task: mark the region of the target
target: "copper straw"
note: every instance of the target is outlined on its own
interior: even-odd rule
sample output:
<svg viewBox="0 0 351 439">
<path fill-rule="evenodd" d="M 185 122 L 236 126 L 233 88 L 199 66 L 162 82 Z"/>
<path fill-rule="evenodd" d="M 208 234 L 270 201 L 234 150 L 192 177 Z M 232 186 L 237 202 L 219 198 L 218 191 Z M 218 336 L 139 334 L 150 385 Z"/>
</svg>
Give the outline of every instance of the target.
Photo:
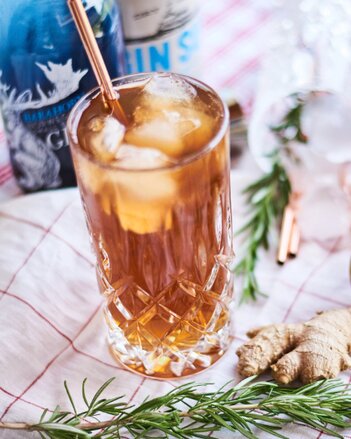
<svg viewBox="0 0 351 439">
<path fill-rule="evenodd" d="M 288 256 L 290 239 L 294 221 L 294 214 L 293 209 L 289 206 L 287 206 L 284 211 L 281 229 L 280 239 L 277 257 L 278 264 L 284 264 Z"/>
<path fill-rule="evenodd" d="M 295 218 L 292 229 L 290 239 L 288 253 L 290 257 L 296 257 L 298 253 L 300 241 L 300 232 Z"/>
<path fill-rule="evenodd" d="M 92 29 L 87 15 L 81 0 L 67 0 L 68 5 L 77 28 L 84 47 L 88 57 L 98 83 L 101 89 L 102 93 L 111 109 L 116 113 L 116 116 L 122 123 L 127 124 L 128 122 L 123 110 L 118 101 L 118 95 L 114 89 L 106 67 Z"/>
</svg>

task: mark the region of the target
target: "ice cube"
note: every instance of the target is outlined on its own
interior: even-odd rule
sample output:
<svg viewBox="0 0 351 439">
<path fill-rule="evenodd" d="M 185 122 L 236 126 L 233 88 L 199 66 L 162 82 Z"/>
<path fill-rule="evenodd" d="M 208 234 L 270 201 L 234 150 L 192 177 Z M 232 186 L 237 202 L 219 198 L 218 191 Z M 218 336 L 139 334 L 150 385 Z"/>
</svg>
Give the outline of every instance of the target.
<svg viewBox="0 0 351 439">
<path fill-rule="evenodd" d="M 115 159 L 118 149 L 122 142 L 125 134 L 125 127 L 116 118 L 111 115 L 102 117 L 102 116 L 95 117 L 89 122 L 88 127 L 89 131 L 88 136 L 89 147 L 91 151 L 97 159 L 103 162 L 109 162 Z"/>
<path fill-rule="evenodd" d="M 213 124 L 214 118 L 208 114 L 206 106 L 198 97 L 196 88 L 185 80 L 173 74 L 157 74 L 148 81 L 139 95 L 133 115 L 134 122 L 126 134 L 126 142 L 140 146 L 156 148 L 173 158 L 179 158 L 187 155 L 205 146 L 210 139 L 213 131 Z"/>
<path fill-rule="evenodd" d="M 169 164 L 167 157 L 158 151 L 150 148 L 139 148 L 135 146 L 123 144 L 121 147 L 120 159 L 115 162 L 116 166 L 130 170 L 135 169 L 131 172 L 115 171 L 115 181 L 122 190 L 127 193 L 127 197 L 134 201 L 148 202 L 156 203 L 166 201 L 175 196 L 177 187 L 172 170 L 161 169 Z"/>
<path fill-rule="evenodd" d="M 181 112 L 186 109 L 191 110 L 195 108 L 203 110 L 205 105 L 198 99 L 196 89 L 190 83 L 183 79 L 172 74 L 155 74 L 146 84 L 138 96 L 138 100 L 134 112 L 134 120 L 135 124 L 142 124 L 146 121 L 152 120 L 160 117 L 167 120 L 172 123 L 174 122 L 174 117 L 178 117 Z"/>
<path fill-rule="evenodd" d="M 140 148 L 134 145 L 123 143 L 119 148 L 114 164 L 120 168 L 129 169 L 153 169 L 165 167 L 169 166 L 172 163 L 168 157 L 160 151 L 156 149 L 148 148 Z"/>
<path fill-rule="evenodd" d="M 126 132 L 125 140 L 129 143 L 142 147 L 147 147 L 157 149 L 170 157 L 178 157 L 183 154 L 184 146 L 183 141 L 177 129 L 176 125 L 170 123 L 167 119 L 168 118 L 156 117 L 146 121 L 142 124 L 133 127 Z"/>
<path fill-rule="evenodd" d="M 173 104 L 157 110 L 146 107 L 138 107 L 135 112 L 135 120 L 136 124 L 127 131 L 125 138 L 127 142 L 135 145 L 156 148 L 172 158 L 180 158 L 198 150 L 205 146 L 212 136 L 213 128 L 213 121 L 209 115 L 195 108 L 188 108 Z"/>
<path fill-rule="evenodd" d="M 170 73 L 159 73 L 153 75 L 143 88 L 141 95 L 147 99 L 151 97 L 153 101 L 159 97 L 168 101 L 180 101 L 191 102 L 197 95 L 196 89 L 187 81 L 177 76 Z"/>
<path fill-rule="evenodd" d="M 303 131 L 309 138 L 309 148 L 321 155 L 331 162 L 339 163 L 343 163 L 351 160 L 351 150 L 350 146 L 351 130 L 351 111 L 349 103 L 339 96 L 325 93 L 320 95 L 315 96 L 306 103 L 302 116 L 301 122 Z"/>
<path fill-rule="evenodd" d="M 195 152 L 205 147 L 207 143 L 211 140 L 213 133 L 215 120 L 205 112 L 195 107 L 195 108 L 181 110 L 181 117 L 177 124 L 178 129 L 181 134 L 184 146 L 185 153 L 188 154 Z"/>
<path fill-rule="evenodd" d="M 156 149 L 146 148 L 140 148 L 134 145 L 122 144 L 119 150 L 115 165 L 122 169 L 111 173 L 113 177 L 112 185 L 115 195 L 113 204 L 115 213 L 124 229 L 140 234 L 152 233 L 170 228 L 172 224 L 172 207 L 176 199 L 178 190 L 178 183 L 171 169 L 161 169 L 170 164 L 169 159 L 161 152 Z"/>
<path fill-rule="evenodd" d="M 348 200 L 341 191 L 339 187 L 325 184 L 321 184 L 309 189 L 300 202 L 299 220 L 302 235 L 306 240 L 315 239 L 321 241 L 332 239 L 336 239 L 340 236 L 347 235 L 351 225 Z"/>
</svg>

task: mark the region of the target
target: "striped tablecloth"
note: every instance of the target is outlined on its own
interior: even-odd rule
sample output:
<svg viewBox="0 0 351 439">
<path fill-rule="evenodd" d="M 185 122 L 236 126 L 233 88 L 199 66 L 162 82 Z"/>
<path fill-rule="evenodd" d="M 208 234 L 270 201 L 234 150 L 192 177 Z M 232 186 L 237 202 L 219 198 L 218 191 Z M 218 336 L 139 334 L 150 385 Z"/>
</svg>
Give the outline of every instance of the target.
<svg viewBox="0 0 351 439">
<path fill-rule="evenodd" d="M 132 404 L 139 404 L 149 395 L 154 396 L 162 394 L 184 381 L 158 381 L 147 379 L 123 369 L 115 363 L 108 349 L 106 339 L 106 327 L 101 310 L 102 297 L 98 294 L 94 265 L 77 189 L 68 189 L 18 197 L 0 205 L 0 230 L 5 231 L 0 234 L 0 321 L 1 343 L 0 368 L 0 421 L 20 421 L 36 422 L 44 408 L 53 409 L 58 403 L 64 409 L 69 409 L 62 382 L 67 379 L 78 402 L 77 410 L 84 408 L 80 399 L 80 383 L 87 376 L 89 395 L 111 376 L 117 377 L 106 395 L 123 395 Z M 294 322 L 309 319 L 316 311 L 351 305 L 350 281 L 348 277 L 351 237 L 336 235 L 325 241 L 304 240 L 299 257 L 279 268 L 274 261 L 274 251 L 261 259 L 257 275 L 263 291 L 269 293 L 269 299 L 261 298 L 258 302 L 238 307 L 234 313 L 235 339 L 229 350 L 215 366 L 195 377 L 198 383 L 214 383 L 219 386 L 231 380 L 238 381 L 235 350 L 245 339 L 246 330 L 254 326 L 275 322 Z M 232 194 L 234 222 L 238 228 L 243 220 L 241 189 L 251 178 L 249 173 L 232 171 Z M 284 432 L 290 438 L 321 439 L 322 433 L 295 426 Z M 26 438 L 19 433 L 0 432 L 0 437 L 6 439 Z M 241 434 L 223 433 L 220 437 L 240 439 Z M 351 382 L 351 372 L 342 375 Z M 344 436 L 351 438 L 351 429 Z M 236 289 L 240 292 L 240 285 L 237 281 Z M 260 432 L 259 438 L 268 437 Z"/>
<path fill-rule="evenodd" d="M 87 376 L 89 394 L 111 376 L 117 377 L 106 395 L 126 394 L 125 399 L 132 404 L 140 403 L 148 395 L 158 395 L 171 389 L 180 382 L 158 381 L 147 379 L 120 368 L 111 357 L 106 344 L 106 331 L 101 312 L 101 298 L 97 292 L 93 258 L 88 245 L 88 240 L 77 190 L 70 189 L 17 197 L 20 192 L 12 178 L 3 136 L 1 134 L 0 159 L 0 200 L 9 200 L 0 204 L 0 329 L 1 333 L 0 378 L 0 421 L 37 421 L 44 408 L 53 409 L 58 403 L 64 409 L 69 408 L 63 387 L 63 380 L 69 380 L 72 393 L 78 397 L 82 380 Z M 256 303 L 239 307 L 234 316 L 236 330 L 234 341 L 227 354 L 212 368 L 196 377 L 197 382 L 213 382 L 218 386 L 230 380 L 240 380 L 235 370 L 236 362 L 235 349 L 245 338 L 246 331 L 253 326 L 274 322 L 293 322 L 308 319 L 317 311 L 351 304 L 351 294 L 348 273 L 351 239 L 337 231 L 326 240 L 304 239 L 299 257 L 280 268 L 275 264 L 273 251 L 260 259 L 258 278 L 263 290 L 270 294 L 268 298 L 262 298 Z M 252 103 L 259 64 L 265 40 L 272 22 L 272 14 L 266 3 L 252 0 L 219 0 L 207 2 L 206 35 L 207 60 L 206 69 L 206 81 L 221 90 L 229 87 L 248 109 Z M 239 227 L 244 217 L 243 201 L 239 190 L 252 179 L 252 170 L 246 167 L 232 172 L 232 192 L 235 228 Z M 288 438 L 325 439 L 327 435 L 301 427 L 294 426 L 283 431 Z M 15 439 L 28 437 L 15 432 L 0 432 L 0 438 Z M 222 438 L 241 438 L 241 434 L 223 433 Z M 345 437 L 351 439 L 351 430 L 344 432 Z M 351 373 L 342 376 L 351 382 Z M 266 438 L 265 434 L 260 433 L 259 438 Z M 236 287 L 240 292 L 240 283 Z"/>
</svg>

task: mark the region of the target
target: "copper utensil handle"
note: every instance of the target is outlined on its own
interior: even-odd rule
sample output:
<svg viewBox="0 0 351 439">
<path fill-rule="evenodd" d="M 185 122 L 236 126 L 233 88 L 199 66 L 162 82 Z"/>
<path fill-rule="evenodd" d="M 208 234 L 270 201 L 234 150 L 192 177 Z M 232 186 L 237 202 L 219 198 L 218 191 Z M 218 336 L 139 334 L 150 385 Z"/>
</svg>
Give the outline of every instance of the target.
<svg viewBox="0 0 351 439">
<path fill-rule="evenodd" d="M 96 40 L 87 15 L 81 0 L 68 0 L 68 5 L 86 51 L 90 62 L 97 80 L 103 92 L 108 100 L 113 100 L 117 98 L 116 92 L 114 91 L 113 86 Z"/>
<path fill-rule="evenodd" d="M 297 223 L 295 219 L 291 233 L 291 235 L 289 245 L 288 253 L 290 257 L 296 257 L 298 253 L 300 242 L 300 231 Z"/>
<path fill-rule="evenodd" d="M 280 239 L 277 257 L 278 264 L 284 264 L 286 261 L 288 256 L 290 240 L 294 222 L 295 217 L 293 209 L 289 206 L 287 206 L 284 211 L 281 229 Z"/>
</svg>

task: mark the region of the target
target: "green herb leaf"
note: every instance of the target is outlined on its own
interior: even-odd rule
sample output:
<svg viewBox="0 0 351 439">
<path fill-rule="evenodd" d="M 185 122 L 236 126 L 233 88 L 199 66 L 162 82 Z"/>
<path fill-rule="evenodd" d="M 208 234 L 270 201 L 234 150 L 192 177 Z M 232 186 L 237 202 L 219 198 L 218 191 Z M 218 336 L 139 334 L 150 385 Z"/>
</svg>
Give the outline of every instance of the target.
<svg viewBox="0 0 351 439">
<path fill-rule="evenodd" d="M 269 155 L 272 161 L 272 166 L 270 171 L 245 188 L 243 192 L 246 196 L 247 205 L 249 206 L 250 215 L 248 220 L 240 229 L 237 233 L 237 236 L 244 235 L 244 255 L 235 267 L 234 272 L 243 277 L 243 289 L 241 301 L 256 300 L 258 295 L 262 295 L 255 273 L 257 262 L 259 258 L 259 249 L 269 249 L 269 235 L 273 227 L 276 226 L 283 214 L 285 208 L 289 202 L 289 198 L 291 193 L 291 184 L 285 169 L 281 162 L 277 151 Z"/>
</svg>

